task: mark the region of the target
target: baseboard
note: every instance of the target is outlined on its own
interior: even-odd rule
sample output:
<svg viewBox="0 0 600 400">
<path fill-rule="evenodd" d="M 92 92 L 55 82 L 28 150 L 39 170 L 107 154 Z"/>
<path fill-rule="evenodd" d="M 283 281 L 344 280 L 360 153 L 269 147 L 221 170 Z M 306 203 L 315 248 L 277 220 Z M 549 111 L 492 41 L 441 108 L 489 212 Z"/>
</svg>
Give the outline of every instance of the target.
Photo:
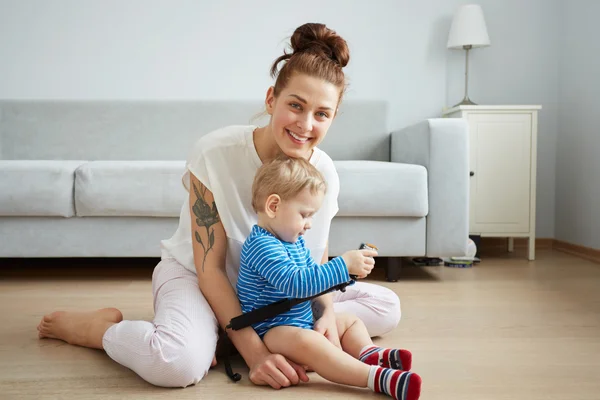
<svg viewBox="0 0 600 400">
<path fill-rule="evenodd" d="M 579 257 L 594 262 L 600 263 L 600 250 L 566 242 L 561 240 L 550 238 L 536 238 L 536 249 L 553 249 Z M 483 250 L 490 249 L 507 248 L 507 238 L 485 237 L 481 239 L 481 249 Z M 514 238 L 514 248 L 527 248 L 528 244 L 528 238 Z"/>
<path fill-rule="evenodd" d="M 598 263 L 600 263 L 600 250 L 566 242 L 560 240 L 554 239 L 553 248 L 559 251 L 580 257 L 581 258 Z"/>
</svg>

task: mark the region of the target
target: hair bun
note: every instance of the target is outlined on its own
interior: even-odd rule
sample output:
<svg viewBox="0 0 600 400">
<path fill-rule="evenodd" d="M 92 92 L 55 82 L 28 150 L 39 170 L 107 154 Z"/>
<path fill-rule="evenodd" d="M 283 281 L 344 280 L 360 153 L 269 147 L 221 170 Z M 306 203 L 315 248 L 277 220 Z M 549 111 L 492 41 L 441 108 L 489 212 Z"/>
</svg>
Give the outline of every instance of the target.
<svg viewBox="0 0 600 400">
<path fill-rule="evenodd" d="M 334 31 L 326 27 L 326 25 L 317 23 L 307 23 L 297 28 L 294 32 L 291 38 L 291 44 L 294 54 L 299 53 L 310 53 L 324 57 L 333 61 L 343 68 L 348 64 L 350 57 L 349 50 L 346 41 Z"/>
</svg>

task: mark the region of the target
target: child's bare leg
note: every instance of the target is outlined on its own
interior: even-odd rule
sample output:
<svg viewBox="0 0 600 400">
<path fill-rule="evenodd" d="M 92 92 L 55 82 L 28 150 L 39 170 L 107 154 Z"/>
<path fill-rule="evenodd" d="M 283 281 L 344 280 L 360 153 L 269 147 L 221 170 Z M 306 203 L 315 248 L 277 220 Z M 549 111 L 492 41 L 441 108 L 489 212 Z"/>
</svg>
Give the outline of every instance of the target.
<svg viewBox="0 0 600 400">
<path fill-rule="evenodd" d="M 354 357 L 369 365 L 377 365 L 388 368 L 409 371 L 412 365 L 412 355 L 409 350 L 399 349 L 391 349 L 381 348 L 374 345 L 363 322 L 356 316 L 349 314 L 336 314 L 336 322 L 339 335 L 343 350 Z"/>
<path fill-rule="evenodd" d="M 264 343 L 272 353 L 279 353 L 297 363 L 310 367 L 320 375 L 326 379 L 333 382 L 358 387 L 368 387 L 375 392 L 384 393 L 397 400 L 416 400 L 420 397 L 421 385 L 421 378 L 414 373 L 377 366 L 365 364 L 331 343 L 325 336 L 313 330 L 287 326 L 273 328 L 264 336 Z M 346 339 L 351 347 L 360 344 L 362 334 L 360 330 L 352 329 L 350 325 L 344 333 L 351 333 Z"/>
<path fill-rule="evenodd" d="M 299 364 L 307 366 L 329 381 L 363 388 L 367 386 L 370 369 L 369 365 L 363 363 L 332 344 L 325 336 L 312 330 L 288 326 L 279 326 L 271 329 L 264 337 L 264 343 L 271 352 L 280 354 Z"/>
<path fill-rule="evenodd" d="M 340 314 L 336 314 L 336 322 L 342 348 L 345 352 L 358 359 L 361 351 L 365 346 L 374 345 L 365 325 L 358 317 L 350 314 Z"/>
</svg>

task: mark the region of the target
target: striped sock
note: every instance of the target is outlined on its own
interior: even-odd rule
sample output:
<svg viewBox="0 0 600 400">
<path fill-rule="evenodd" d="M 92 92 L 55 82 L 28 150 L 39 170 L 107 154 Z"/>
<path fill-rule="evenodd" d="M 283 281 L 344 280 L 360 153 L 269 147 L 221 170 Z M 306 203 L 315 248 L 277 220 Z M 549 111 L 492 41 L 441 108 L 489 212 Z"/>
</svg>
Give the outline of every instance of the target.
<svg viewBox="0 0 600 400">
<path fill-rule="evenodd" d="M 400 370 L 396 370 L 375 366 L 371 366 L 368 381 L 368 387 L 376 393 L 384 393 L 397 400 L 415 400 L 419 399 L 421 388 L 421 377 L 414 373 Z"/>
<path fill-rule="evenodd" d="M 410 351 L 399 349 L 388 349 L 379 347 L 372 345 L 368 345 L 362 349 L 359 356 L 359 360 L 370 365 L 377 365 L 382 367 L 406 371 L 410 371 L 412 364 L 412 355 Z"/>
</svg>

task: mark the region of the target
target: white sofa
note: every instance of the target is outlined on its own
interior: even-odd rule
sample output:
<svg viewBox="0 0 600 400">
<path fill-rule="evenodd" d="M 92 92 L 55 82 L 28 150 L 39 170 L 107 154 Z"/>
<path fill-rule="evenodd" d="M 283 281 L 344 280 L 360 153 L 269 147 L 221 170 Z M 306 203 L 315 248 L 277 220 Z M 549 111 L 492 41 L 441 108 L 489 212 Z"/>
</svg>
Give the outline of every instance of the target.
<svg viewBox="0 0 600 400">
<path fill-rule="evenodd" d="M 141 101 L 0 101 L 0 257 L 159 257 L 161 240 L 170 237 L 176 228 L 185 192 L 181 180 L 188 149 L 200 136 L 223 125 L 257 123 L 251 118 L 263 109 L 261 102 Z M 396 132 L 388 132 L 387 103 L 349 101 L 344 104 L 321 147 L 334 159 L 340 178 L 339 213 L 333 221 L 330 238 L 330 255 L 335 256 L 364 242 L 377 244 L 381 257 L 464 255 L 468 236 L 468 138 L 466 123 L 461 119 L 429 119 Z"/>
</svg>

